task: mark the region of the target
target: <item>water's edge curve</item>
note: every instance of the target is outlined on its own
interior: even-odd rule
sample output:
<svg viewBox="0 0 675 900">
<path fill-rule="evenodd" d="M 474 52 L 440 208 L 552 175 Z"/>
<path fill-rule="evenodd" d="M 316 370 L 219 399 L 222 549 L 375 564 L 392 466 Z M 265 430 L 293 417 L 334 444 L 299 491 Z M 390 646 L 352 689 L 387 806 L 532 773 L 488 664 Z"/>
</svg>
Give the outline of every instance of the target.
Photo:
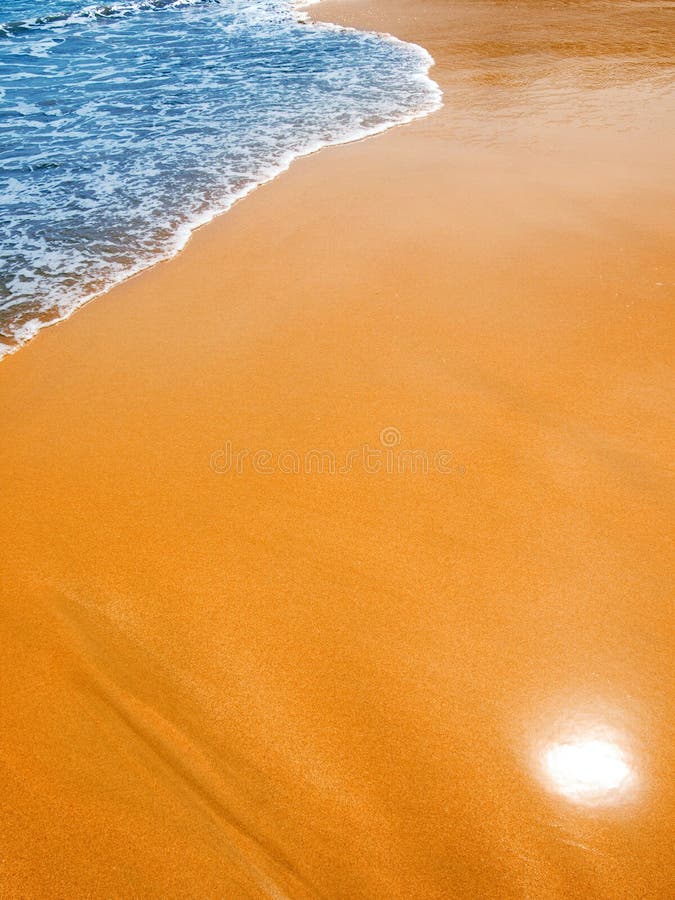
<svg viewBox="0 0 675 900">
<path fill-rule="evenodd" d="M 73 300 L 72 305 L 62 314 L 48 320 L 32 319 L 22 325 L 12 336 L 17 340 L 14 344 L 0 344 L 0 360 L 15 353 L 44 329 L 67 320 L 77 311 L 95 299 L 103 297 L 116 287 L 132 278 L 174 258 L 185 248 L 194 232 L 228 212 L 233 206 L 258 188 L 270 182 L 283 173 L 296 161 L 330 147 L 356 142 L 406 124 L 429 115 L 442 107 L 442 92 L 438 84 L 428 75 L 435 62 L 430 53 L 420 45 L 404 41 L 387 32 L 368 32 L 383 40 L 415 49 L 426 66 L 426 71 L 410 77 L 423 81 L 426 85 L 428 102 L 422 107 L 407 115 L 366 128 L 351 132 L 340 138 L 323 140 L 308 145 L 300 151 L 291 150 L 279 165 L 268 168 L 258 180 L 244 186 L 239 192 L 232 195 L 224 205 L 214 207 L 202 215 L 180 225 L 175 234 L 171 246 L 159 251 L 153 259 L 145 259 L 121 273 L 102 289 L 98 289 Z M 318 29 L 358 33 L 359 29 L 312 19 L 309 7 L 320 4 L 321 0 L 310 0 L 303 2 L 288 1 L 297 19 Z"/>
</svg>

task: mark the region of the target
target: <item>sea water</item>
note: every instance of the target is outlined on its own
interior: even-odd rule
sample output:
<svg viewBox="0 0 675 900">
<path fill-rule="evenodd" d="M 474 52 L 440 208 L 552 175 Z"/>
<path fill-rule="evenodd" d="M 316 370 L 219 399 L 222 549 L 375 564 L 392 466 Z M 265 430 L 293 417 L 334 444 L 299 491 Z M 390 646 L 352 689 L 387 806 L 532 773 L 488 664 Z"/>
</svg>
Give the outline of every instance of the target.
<svg viewBox="0 0 675 900">
<path fill-rule="evenodd" d="M 43 326 L 63 318 L 87 300 L 126 277 L 180 250 L 192 230 L 286 167 L 295 158 L 329 144 L 362 137 L 434 110 L 440 103 L 440 91 L 427 75 L 432 60 L 423 49 L 387 36 L 312 23 L 286 0 L 116 0 L 107 4 L 84 4 L 79 0 L 0 0 L 0 355 L 15 349 Z"/>
</svg>

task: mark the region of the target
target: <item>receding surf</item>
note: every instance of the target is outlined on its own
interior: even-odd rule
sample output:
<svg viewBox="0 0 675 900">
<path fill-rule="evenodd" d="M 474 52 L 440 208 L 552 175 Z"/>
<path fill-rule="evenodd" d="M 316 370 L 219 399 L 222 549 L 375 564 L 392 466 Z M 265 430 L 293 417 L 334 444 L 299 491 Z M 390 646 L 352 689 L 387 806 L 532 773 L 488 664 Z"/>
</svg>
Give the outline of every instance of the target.
<svg viewBox="0 0 675 900">
<path fill-rule="evenodd" d="M 4 149 L 0 154 L 0 356 L 17 348 L 44 326 L 59 320 L 112 285 L 181 249 L 194 229 L 285 168 L 293 159 L 327 145 L 356 139 L 428 113 L 440 105 L 440 91 L 428 74 L 432 59 L 422 48 L 389 37 L 305 21 L 287 0 L 122 0 L 104 5 L 58 0 L 10 0 L 2 5 L 0 29 L 0 122 Z"/>
</svg>

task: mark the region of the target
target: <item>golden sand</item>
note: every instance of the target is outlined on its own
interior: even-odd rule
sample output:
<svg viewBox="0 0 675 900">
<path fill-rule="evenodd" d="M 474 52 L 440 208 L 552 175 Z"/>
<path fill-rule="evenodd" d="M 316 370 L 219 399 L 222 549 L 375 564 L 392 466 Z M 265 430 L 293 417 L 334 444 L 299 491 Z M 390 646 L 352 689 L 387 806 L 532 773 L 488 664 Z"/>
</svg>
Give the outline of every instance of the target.
<svg viewBox="0 0 675 900">
<path fill-rule="evenodd" d="M 672 559 L 668 540 L 673 510 L 668 450 L 673 437 L 673 205 L 672 14 L 665 3 L 359 2 L 321 5 L 321 17 L 394 33 L 429 48 L 446 107 L 425 120 L 303 160 L 196 235 L 181 256 L 132 280 L 40 336 L 0 366 L 3 489 L 0 654 L 2 687 L 0 892 L 3 897 L 608 898 L 667 897 L 672 843 Z M 325 450 L 341 464 L 352 449 L 352 471 L 304 472 L 305 454 Z M 426 453 L 430 471 L 397 471 L 404 450 Z M 269 453 L 245 457 L 227 472 L 227 448 Z M 365 469 L 365 446 L 379 450 L 380 472 Z"/>
</svg>

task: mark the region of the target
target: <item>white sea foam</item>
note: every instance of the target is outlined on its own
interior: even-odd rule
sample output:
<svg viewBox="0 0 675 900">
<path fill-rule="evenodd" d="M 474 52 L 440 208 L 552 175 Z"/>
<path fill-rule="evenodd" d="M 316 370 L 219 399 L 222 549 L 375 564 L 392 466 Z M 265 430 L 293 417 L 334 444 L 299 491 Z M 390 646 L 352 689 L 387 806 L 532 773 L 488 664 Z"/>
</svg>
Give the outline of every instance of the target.
<svg viewBox="0 0 675 900">
<path fill-rule="evenodd" d="M 7 36 L 16 35 L 32 29 L 58 29 L 94 20 L 120 18 L 147 11 L 160 11 L 171 8 L 178 9 L 194 6 L 214 0 L 128 0 L 128 2 L 113 2 L 106 4 L 90 4 L 71 12 L 65 11 L 51 12 L 14 21 L 0 22 L 0 33 Z"/>
<path fill-rule="evenodd" d="M 177 84 L 169 64 L 158 74 L 145 33 L 132 48 L 133 63 L 148 58 L 149 72 L 103 64 L 101 59 L 84 60 L 75 73 L 95 85 L 104 78 L 105 93 L 77 96 L 65 112 L 56 102 L 45 107 L 32 97 L 19 99 L 14 110 L 33 134 L 54 133 L 54 140 L 31 155 L 30 148 L 17 158 L 18 171 L 5 178 L 4 206 L 30 223 L 31 212 L 43 213 L 46 222 L 34 217 L 36 228 L 17 229 L 12 246 L 14 267 L 5 281 L 7 295 L 0 304 L 7 341 L 0 345 L 0 355 L 14 351 L 47 325 L 63 320 L 77 308 L 123 280 L 181 251 L 195 230 L 286 169 L 296 159 L 331 145 L 362 139 L 428 114 L 441 105 L 441 91 L 428 75 L 433 60 L 426 50 L 388 35 L 370 35 L 326 23 L 294 27 L 292 7 L 277 0 L 242 3 L 235 16 L 207 18 L 205 9 L 192 11 L 200 18 L 176 24 L 181 33 L 168 38 L 165 26 L 160 35 L 169 47 L 196 26 L 227 34 L 226 53 L 215 53 Z M 258 102 L 253 118 L 238 107 L 223 112 L 241 113 L 240 133 L 200 128 L 205 116 L 218 114 L 218 103 L 208 107 L 228 77 L 239 88 L 242 104 Z M 157 115 L 143 106 L 149 94 L 143 87 L 162 77 L 168 86 L 155 94 L 162 126 L 159 157 L 146 153 L 130 158 L 144 128 L 143 115 Z M 124 132 L 124 122 L 111 113 L 110 84 L 119 84 L 127 116 L 139 115 Z M 172 103 L 180 105 L 183 89 L 191 89 L 201 106 L 191 105 L 196 132 L 191 133 L 192 118 L 172 116 Z M 57 207 L 64 180 L 70 178 L 79 192 L 77 200 Z M 84 173 L 78 173 L 67 151 L 78 148 L 78 139 L 86 149 Z M 288 80 L 310 97 L 297 109 Z M 96 47 L 107 49 L 106 41 L 120 42 L 120 34 L 97 34 Z M 277 29 L 283 29 L 289 52 L 276 55 Z M 183 0 L 170 6 L 204 7 L 202 0 Z M 133 4 L 137 12 L 150 13 L 152 4 L 141 0 Z M 158 192 L 168 178 L 179 197 Z M 70 160 L 71 170 L 60 176 L 60 154 Z M 298 42 L 304 41 L 303 56 L 295 60 L 295 27 Z M 242 43 L 248 56 L 243 69 L 236 56 Z M 118 128 L 112 138 L 105 136 L 112 123 Z M 203 149 L 203 158 L 194 156 L 195 147 Z M 95 230 L 103 209 L 104 225 Z M 71 18 L 71 31 L 82 24 Z M 175 166 L 167 175 L 166 159 Z M 53 77 L 70 77 L 56 69 Z M 313 72 L 306 78 L 303 66 Z"/>
</svg>

